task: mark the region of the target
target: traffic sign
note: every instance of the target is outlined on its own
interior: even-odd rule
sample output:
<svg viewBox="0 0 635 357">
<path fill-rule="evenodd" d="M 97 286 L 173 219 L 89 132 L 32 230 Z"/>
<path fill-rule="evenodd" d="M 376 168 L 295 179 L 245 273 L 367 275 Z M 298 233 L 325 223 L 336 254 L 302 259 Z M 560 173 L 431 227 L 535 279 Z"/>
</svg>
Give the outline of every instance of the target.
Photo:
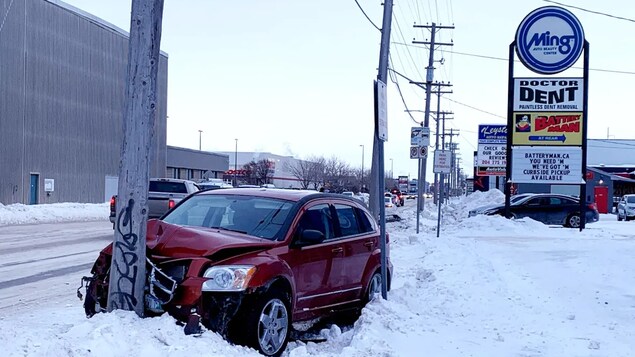
<svg viewBox="0 0 635 357">
<path fill-rule="evenodd" d="M 419 157 L 419 151 L 417 146 L 411 146 L 410 149 L 410 158 L 413 159 L 418 159 Z"/>
<path fill-rule="evenodd" d="M 419 157 L 422 158 L 427 158 L 428 154 L 428 147 L 426 146 L 421 146 L 423 147 L 419 147 Z"/>
</svg>

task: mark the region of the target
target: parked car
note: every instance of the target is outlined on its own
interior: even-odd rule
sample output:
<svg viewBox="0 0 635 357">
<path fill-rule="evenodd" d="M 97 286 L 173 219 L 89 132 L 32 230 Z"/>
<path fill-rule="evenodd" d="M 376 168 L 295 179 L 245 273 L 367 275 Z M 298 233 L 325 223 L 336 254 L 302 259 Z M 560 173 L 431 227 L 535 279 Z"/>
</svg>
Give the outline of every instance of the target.
<svg viewBox="0 0 635 357">
<path fill-rule="evenodd" d="M 627 221 L 635 219 L 635 194 L 629 194 L 621 197 L 618 203 L 617 210 L 617 218 L 619 222 L 623 220 Z"/>
<path fill-rule="evenodd" d="M 502 205 L 500 204 L 491 204 L 489 205 L 481 206 L 469 211 L 468 213 L 468 217 L 472 217 L 480 214 L 484 214 L 484 212 L 494 209 Z M 532 195 L 535 195 L 532 193 L 522 193 L 524 194 L 519 194 L 511 196 L 510 199 L 510 204 L 513 205 L 518 202 Z"/>
<path fill-rule="evenodd" d="M 385 196 L 384 199 L 384 203 L 386 208 L 393 208 L 395 206 L 394 201 L 391 195 L 390 197 Z"/>
<path fill-rule="evenodd" d="M 519 218 L 528 217 L 546 224 L 553 224 L 562 225 L 566 227 L 580 228 L 580 203 L 575 197 L 557 194 L 532 194 L 517 201 L 510 206 L 510 212 L 513 218 Z M 599 220 L 599 213 L 595 203 L 588 203 L 585 209 L 586 222 L 591 223 Z M 505 215 L 505 204 L 490 207 L 475 214 L 496 215 Z"/>
<path fill-rule="evenodd" d="M 194 181 L 169 178 L 153 178 L 149 180 L 148 201 L 148 218 L 158 218 L 162 216 L 169 210 L 173 208 L 176 204 L 189 195 L 200 190 L 200 188 Z M 117 195 L 113 195 L 110 201 L 110 212 L 109 219 L 115 229 L 116 214 Z"/>
<path fill-rule="evenodd" d="M 186 328 L 202 324 L 234 343 L 253 347 L 266 356 L 279 356 L 284 350 L 294 323 L 316 320 L 344 312 L 356 313 L 381 290 L 379 227 L 362 202 L 341 195 L 297 190 L 272 190 L 237 188 L 199 192 L 182 201 L 163 218 L 148 220 L 146 241 L 147 275 L 145 279 L 145 315 L 150 316 L 167 313 L 182 321 L 187 321 Z M 91 271 L 93 275 L 89 279 L 84 306 L 87 317 L 106 310 L 110 266 L 113 248 L 111 244 L 102 250 Z M 392 267 L 388 259 L 389 284 Z"/>
</svg>

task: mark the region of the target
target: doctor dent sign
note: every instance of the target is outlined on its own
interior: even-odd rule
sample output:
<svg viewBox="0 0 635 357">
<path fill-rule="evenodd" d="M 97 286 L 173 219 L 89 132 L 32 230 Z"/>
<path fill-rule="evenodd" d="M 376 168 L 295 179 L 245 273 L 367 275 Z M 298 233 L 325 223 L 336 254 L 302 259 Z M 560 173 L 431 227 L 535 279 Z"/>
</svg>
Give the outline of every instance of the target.
<svg viewBox="0 0 635 357">
<path fill-rule="evenodd" d="M 545 74 L 554 74 L 564 71 L 575 63 L 582 53 L 584 41 L 584 34 L 582 26 L 576 17 L 570 12 L 562 8 L 553 6 L 547 6 L 535 10 L 525 17 L 518 27 L 516 35 L 516 51 L 519 58 L 525 66 L 536 73 Z"/>
</svg>

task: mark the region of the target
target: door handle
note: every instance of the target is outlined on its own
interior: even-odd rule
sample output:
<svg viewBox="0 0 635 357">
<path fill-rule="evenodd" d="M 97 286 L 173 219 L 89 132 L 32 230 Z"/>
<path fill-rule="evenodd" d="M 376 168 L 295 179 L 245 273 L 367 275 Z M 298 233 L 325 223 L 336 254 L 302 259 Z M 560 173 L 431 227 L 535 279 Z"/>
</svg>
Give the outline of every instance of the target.
<svg viewBox="0 0 635 357">
<path fill-rule="evenodd" d="M 336 254 L 343 253 L 344 251 L 344 249 L 342 247 L 332 248 L 332 253 Z"/>
<path fill-rule="evenodd" d="M 373 241 L 366 241 L 364 244 L 364 246 L 369 247 L 367 248 L 372 248 L 374 245 Z"/>
</svg>

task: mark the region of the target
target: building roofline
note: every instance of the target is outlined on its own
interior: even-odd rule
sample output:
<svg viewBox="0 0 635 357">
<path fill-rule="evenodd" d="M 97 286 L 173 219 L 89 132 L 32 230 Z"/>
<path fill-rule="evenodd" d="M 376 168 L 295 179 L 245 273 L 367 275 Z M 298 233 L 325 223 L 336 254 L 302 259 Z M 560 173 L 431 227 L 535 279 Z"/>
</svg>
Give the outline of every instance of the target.
<svg viewBox="0 0 635 357">
<path fill-rule="evenodd" d="M 47 2 L 80 16 L 81 17 L 86 19 L 92 23 L 102 28 L 112 31 L 121 35 L 127 39 L 129 39 L 129 32 L 124 30 L 113 24 L 107 21 L 87 12 L 69 4 L 59 0 L 44 0 Z M 169 57 L 167 53 L 161 50 L 160 49 L 160 54 L 167 58 Z"/>
<path fill-rule="evenodd" d="M 208 151 L 202 151 L 194 149 L 187 148 L 174 146 L 168 145 L 166 145 L 168 149 L 172 149 L 182 151 L 199 153 L 216 156 L 225 158 L 229 158 L 229 155 L 223 154 L 223 153 Z"/>
</svg>

